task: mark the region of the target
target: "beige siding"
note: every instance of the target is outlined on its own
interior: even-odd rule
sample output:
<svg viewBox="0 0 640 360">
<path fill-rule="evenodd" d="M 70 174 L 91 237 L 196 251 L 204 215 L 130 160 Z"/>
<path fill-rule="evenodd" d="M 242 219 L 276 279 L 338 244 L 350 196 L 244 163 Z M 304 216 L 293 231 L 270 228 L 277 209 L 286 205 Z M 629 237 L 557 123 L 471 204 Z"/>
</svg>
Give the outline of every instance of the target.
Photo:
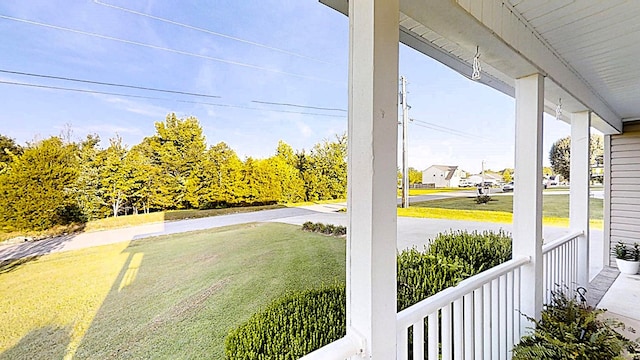
<svg viewBox="0 0 640 360">
<path fill-rule="evenodd" d="M 625 124 L 623 133 L 619 135 L 612 135 L 610 139 L 610 182 L 608 198 L 609 206 L 609 222 L 610 246 L 613 247 L 619 241 L 627 243 L 640 242 L 640 122 Z M 616 263 L 611 259 L 611 265 Z"/>
</svg>

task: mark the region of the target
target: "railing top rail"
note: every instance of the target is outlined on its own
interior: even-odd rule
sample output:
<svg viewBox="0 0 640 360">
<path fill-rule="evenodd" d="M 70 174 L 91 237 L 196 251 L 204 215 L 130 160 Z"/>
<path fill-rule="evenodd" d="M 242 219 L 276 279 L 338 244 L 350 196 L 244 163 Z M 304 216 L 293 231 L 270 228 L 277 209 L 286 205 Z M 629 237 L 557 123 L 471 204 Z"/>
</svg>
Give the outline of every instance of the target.
<svg viewBox="0 0 640 360">
<path fill-rule="evenodd" d="M 310 353 L 300 358 L 300 360 L 341 360 L 360 354 L 362 348 L 356 344 L 359 339 L 355 339 L 351 336 L 348 335 L 344 337 L 326 345 L 325 346 Z"/>
<path fill-rule="evenodd" d="M 542 249 L 542 253 L 544 254 L 553 250 L 578 237 L 583 235 L 585 233 L 582 231 L 575 231 L 577 232 L 570 233 L 559 238 L 548 243 L 543 245 Z"/>
<path fill-rule="evenodd" d="M 464 280 L 454 287 L 450 287 L 415 304 L 410 307 L 399 312 L 397 316 L 397 325 L 398 329 L 406 328 L 415 323 L 422 320 L 425 316 L 432 313 L 459 298 L 477 289 L 487 283 L 517 268 L 530 262 L 530 257 L 524 256 L 506 262 Z"/>
</svg>

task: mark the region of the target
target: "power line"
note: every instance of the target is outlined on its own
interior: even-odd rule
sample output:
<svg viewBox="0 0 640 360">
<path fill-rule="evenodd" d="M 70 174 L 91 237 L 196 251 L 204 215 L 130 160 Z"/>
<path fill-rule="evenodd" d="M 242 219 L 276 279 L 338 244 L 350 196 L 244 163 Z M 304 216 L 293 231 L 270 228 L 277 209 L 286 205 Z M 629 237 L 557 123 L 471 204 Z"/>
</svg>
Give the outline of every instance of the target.
<svg viewBox="0 0 640 360">
<path fill-rule="evenodd" d="M 446 127 L 436 124 L 416 119 L 411 119 L 414 123 L 416 125 L 420 126 L 434 130 L 437 130 L 449 133 L 455 135 L 488 141 L 488 139 L 483 137 L 471 134 L 454 129 Z"/>
<path fill-rule="evenodd" d="M 220 96 L 196 93 L 187 92 L 154 88 L 130 85 L 103 82 L 81 79 L 72 78 L 49 75 L 30 73 L 6 70 L 0 69 L 0 73 L 4 73 L 27 76 L 60 80 L 84 83 L 101 85 L 119 87 L 143 90 L 167 93 L 187 95 L 202 97 L 213 98 L 220 98 Z"/>
<path fill-rule="evenodd" d="M 133 45 L 169 52 L 177 54 L 199 58 L 258 70 L 310 80 L 329 83 L 344 84 L 341 82 L 333 81 L 322 78 L 284 71 L 241 62 L 194 53 L 145 43 L 108 36 L 60 26 L 40 22 L 3 15 L 0 15 L 0 18 L 13 21 L 69 32 L 123 43 Z"/>
<path fill-rule="evenodd" d="M 287 103 L 274 102 L 270 102 L 253 100 L 251 102 L 255 103 L 273 105 L 285 106 L 292 107 L 303 108 L 321 110 L 332 111 L 347 112 L 347 110 L 345 109 L 336 108 L 320 107 L 303 105 Z"/>
<path fill-rule="evenodd" d="M 109 95 L 122 97 L 133 98 L 168 101 L 196 104 L 219 107 L 243 109 L 248 110 L 295 114 L 327 117 L 338 118 L 346 118 L 346 116 L 339 115 L 316 113 L 271 109 L 258 108 L 238 105 L 214 103 L 186 100 L 162 98 L 128 94 L 118 93 L 72 88 L 35 84 L 16 82 L 4 81 L 0 81 L 0 84 L 29 87 L 44 89 L 75 92 L 91 94 Z"/>
<path fill-rule="evenodd" d="M 122 11 L 156 20 L 178 26 L 192 30 L 198 31 L 212 35 L 221 37 L 255 46 L 301 58 L 327 64 L 331 64 L 329 62 L 311 57 L 286 50 L 263 44 L 213 31 L 168 19 L 137 11 L 131 9 L 118 6 L 102 2 L 98 0 L 94 0 L 94 3 Z"/>
</svg>

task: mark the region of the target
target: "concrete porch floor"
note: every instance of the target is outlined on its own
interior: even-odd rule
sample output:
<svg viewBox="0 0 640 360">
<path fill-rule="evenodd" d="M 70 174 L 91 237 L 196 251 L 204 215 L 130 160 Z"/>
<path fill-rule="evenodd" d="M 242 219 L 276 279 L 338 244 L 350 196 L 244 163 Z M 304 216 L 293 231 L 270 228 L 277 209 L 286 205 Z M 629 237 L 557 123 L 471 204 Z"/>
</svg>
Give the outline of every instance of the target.
<svg viewBox="0 0 640 360">
<path fill-rule="evenodd" d="M 597 308 L 606 309 L 605 317 L 619 320 L 625 324 L 625 329 L 620 332 L 631 340 L 638 340 L 640 336 L 640 295 L 640 275 L 632 275 L 620 274 L 616 268 L 606 267 L 595 279 L 591 281 L 588 295 L 588 301 L 590 305 L 596 305 Z M 597 298 L 599 293 L 603 293 L 599 300 Z"/>
</svg>

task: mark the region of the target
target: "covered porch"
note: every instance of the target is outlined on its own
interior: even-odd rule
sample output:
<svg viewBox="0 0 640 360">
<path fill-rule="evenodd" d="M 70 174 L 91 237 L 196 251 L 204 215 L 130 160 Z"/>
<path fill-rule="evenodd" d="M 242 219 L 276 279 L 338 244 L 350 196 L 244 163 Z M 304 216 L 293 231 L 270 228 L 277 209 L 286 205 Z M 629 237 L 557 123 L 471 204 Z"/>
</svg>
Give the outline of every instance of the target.
<svg viewBox="0 0 640 360">
<path fill-rule="evenodd" d="M 633 2 L 552 2 L 533 0 L 457 0 L 320 0 L 327 5 L 349 16 L 349 170 L 347 262 L 347 336 L 309 355 L 304 359 L 408 359 L 408 338 L 413 338 L 412 358 L 505 359 L 530 324 L 520 313 L 539 319 L 543 305 L 549 298 L 551 290 L 565 289 L 572 297 L 578 287 L 588 288 L 599 267 L 590 276 L 589 269 L 594 263 L 609 267 L 611 240 L 632 241 L 640 229 L 617 219 L 632 217 L 640 211 L 640 200 L 627 201 L 625 210 L 612 209 L 615 197 L 640 198 L 640 173 L 632 162 L 616 163 L 611 161 L 616 136 L 625 132 L 624 124 L 640 119 L 640 67 L 635 64 L 640 54 L 639 27 L 635 19 L 640 13 L 640 4 Z M 396 247 L 397 241 L 396 182 L 398 91 L 398 47 L 399 41 L 467 76 L 515 98 L 515 179 L 513 235 L 513 259 L 466 280 L 397 314 L 396 309 Z M 543 240 L 542 213 L 543 112 L 551 113 L 571 125 L 570 229 L 562 237 Z M 605 134 L 605 226 L 603 242 L 590 243 L 589 214 L 589 138 L 592 127 Z M 615 177 L 616 171 L 625 171 L 624 176 Z"/>
</svg>

